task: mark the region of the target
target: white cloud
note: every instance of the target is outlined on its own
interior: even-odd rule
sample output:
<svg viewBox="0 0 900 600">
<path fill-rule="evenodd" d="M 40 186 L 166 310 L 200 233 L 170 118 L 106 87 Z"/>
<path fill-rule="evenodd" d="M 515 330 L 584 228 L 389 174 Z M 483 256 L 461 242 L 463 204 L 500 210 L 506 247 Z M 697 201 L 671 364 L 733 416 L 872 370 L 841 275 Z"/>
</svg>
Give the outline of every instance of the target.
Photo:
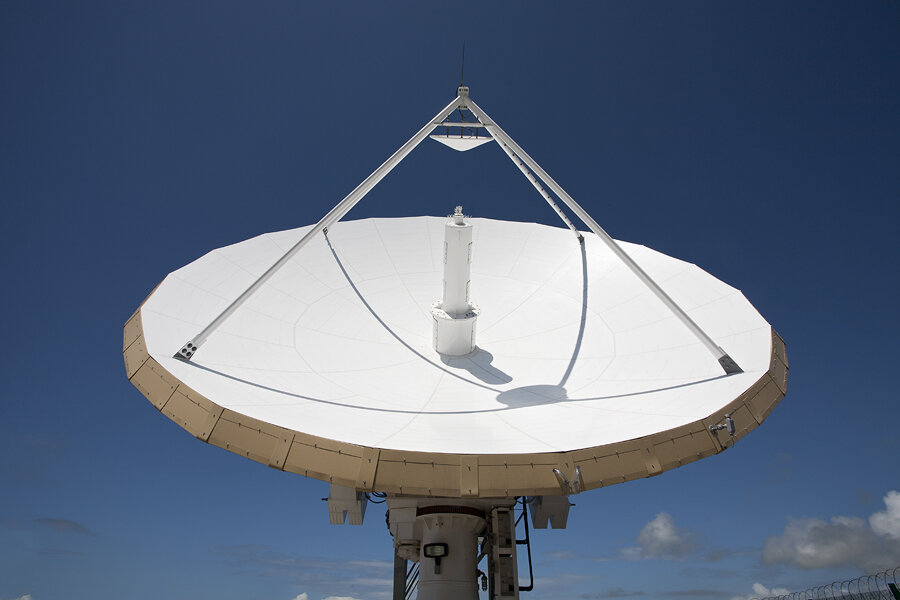
<svg viewBox="0 0 900 600">
<path fill-rule="evenodd" d="M 830 523 L 817 519 L 793 520 L 789 523 L 780 537 L 774 536 L 767 539 L 763 552 L 763 558 L 766 563 L 788 563 L 804 568 L 830 567 L 854 562 L 867 554 L 867 550 L 878 542 L 878 538 L 867 526 L 865 521 L 859 518 L 838 516 L 832 518 Z"/>
<path fill-rule="evenodd" d="M 360 600 L 351 596 L 329 596 L 322 600 Z M 308 594 L 305 592 L 297 595 L 293 600 L 309 600 Z"/>
<path fill-rule="evenodd" d="M 642 590 L 626 590 L 620 587 L 612 588 L 605 591 L 592 594 L 584 593 L 579 596 L 581 598 L 586 600 L 599 599 L 624 598 L 644 596 L 645 592 Z"/>
<path fill-rule="evenodd" d="M 370 560 L 350 560 L 346 561 L 346 565 L 356 568 L 391 569 L 393 569 L 393 561 L 389 561 L 369 559 Z"/>
<path fill-rule="evenodd" d="M 659 512 L 655 518 L 646 524 L 637 537 L 638 547 L 624 549 L 623 554 L 627 557 L 633 557 L 637 554 L 644 558 L 681 558 L 688 554 L 693 546 L 690 533 L 676 526 L 671 515 L 665 512 Z"/>
<path fill-rule="evenodd" d="M 580 558 L 577 554 L 571 551 L 567 550 L 559 550 L 555 551 L 544 552 L 545 556 L 554 560 L 569 560 L 573 559 Z"/>
<path fill-rule="evenodd" d="M 742 596 L 735 596 L 730 600 L 752 600 L 775 596 L 787 595 L 791 592 L 785 588 L 768 588 L 762 584 L 757 582 L 752 585 L 753 593 Z"/>
<path fill-rule="evenodd" d="M 349 585 L 380 587 L 393 587 L 393 578 L 363 577 L 357 577 L 355 578 L 349 578 L 345 580 L 345 583 Z"/>
<path fill-rule="evenodd" d="M 763 561 L 769 564 L 777 563 L 788 564 L 808 569 L 844 565 L 851 565 L 870 573 L 886 569 L 900 563 L 900 493 L 891 490 L 885 497 L 886 510 L 873 514 L 868 521 L 857 517 L 835 516 L 828 522 L 818 519 L 799 519 L 790 521 L 781 536 L 772 536 L 766 541 L 763 551 Z"/>
<path fill-rule="evenodd" d="M 218 546 L 216 552 L 235 567 L 243 572 L 260 576 L 285 579 L 304 591 L 293 600 L 309 600 L 324 598 L 330 591 L 332 600 L 349 599 L 358 600 L 352 594 L 371 600 L 382 597 L 379 592 L 391 589 L 393 582 L 393 563 L 381 560 L 339 560 L 286 554 L 276 549 L 255 545 Z"/>
<path fill-rule="evenodd" d="M 880 536 L 897 539 L 900 539 L 900 492 L 896 491 L 889 491 L 884 498 L 886 510 L 874 513 L 869 519 L 869 523 L 874 533 Z"/>
</svg>

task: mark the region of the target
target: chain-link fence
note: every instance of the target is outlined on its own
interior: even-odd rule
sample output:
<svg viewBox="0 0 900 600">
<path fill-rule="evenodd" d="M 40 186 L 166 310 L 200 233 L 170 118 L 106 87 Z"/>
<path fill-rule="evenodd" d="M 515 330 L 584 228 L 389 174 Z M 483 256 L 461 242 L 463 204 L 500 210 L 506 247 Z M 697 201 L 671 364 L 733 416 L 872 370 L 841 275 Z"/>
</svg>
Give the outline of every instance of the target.
<svg viewBox="0 0 900 600">
<path fill-rule="evenodd" d="M 806 590 L 789 594 L 764 598 L 759 600 L 900 600 L 900 590 L 898 590 L 898 577 L 900 577 L 900 567 L 869 575 L 865 575 L 855 579 L 835 582 Z"/>
</svg>

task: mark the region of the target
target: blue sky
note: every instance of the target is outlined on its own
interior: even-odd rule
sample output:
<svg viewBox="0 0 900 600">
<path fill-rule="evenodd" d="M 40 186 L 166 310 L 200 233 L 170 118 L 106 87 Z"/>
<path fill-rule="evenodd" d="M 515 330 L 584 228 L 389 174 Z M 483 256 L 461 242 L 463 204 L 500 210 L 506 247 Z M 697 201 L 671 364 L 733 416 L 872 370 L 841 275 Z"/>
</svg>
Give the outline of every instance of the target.
<svg viewBox="0 0 900 600">
<path fill-rule="evenodd" d="M 388 598 L 392 549 L 379 507 L 371 507 L 364 527 L 328 526 L 325 484 L 276 471 L 199 442 L 156 411 L 124 378 L 120 327 L 164 275 L 212 249 L 270 231 L 314 223 L 455 95 L 462 41 L 466 41 L 466 79 L 474 99 L 616 238 L 643 244 L 696 264 L 742 291 L 786 340 L 791 364 L 788 396 L 763 425 L 728 452 L 655 477 L 578 495 L 566 531 L 539 531 L 533 536 L 537 585 L 530 598 L 738 598 L 763 588 L 796 590 L 856 576 L 885 562 L 900 566 L 900 468 L 897 400 L 900 149 L 900 4 L 893 2 L 486 3 L 482 5 L 344 2 L 10 2 L 0 3 L 0 263 L 3 273 L 0 420 L 0 599 L 263 599 Z M 460 154 L 426 142 L 347 216 L 442 215 L 461 200 L 477 216 L 556 223 L 556 217 L 495 146 Z"/>
</svg>

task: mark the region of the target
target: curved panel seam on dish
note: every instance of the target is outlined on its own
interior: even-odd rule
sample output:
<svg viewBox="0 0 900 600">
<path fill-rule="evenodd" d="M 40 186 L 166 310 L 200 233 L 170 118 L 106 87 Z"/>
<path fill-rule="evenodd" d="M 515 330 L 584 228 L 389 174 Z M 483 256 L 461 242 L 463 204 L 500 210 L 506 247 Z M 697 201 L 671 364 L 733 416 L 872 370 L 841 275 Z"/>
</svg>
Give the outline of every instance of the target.
<svg viewBox="0 0 900 600">
<path fill-rule="evenodd" d="M 342 263 L 334 250 L 326 235 L 326 242 L 331 250 L 337 264 L 352 289 L 360 301 L 368 311 L 389 334 L 408 350 L 432 366 L 446 373 L 459 379 L 480 387 L 494 391 L 494 389 L 470 380 L 435 363 L 408 343 L 391 329 L 388 325 L 375 311 L 361 293 L 345 269 Z"/>
<path fill-rule="evenodd" d="M 405 423 L 399 424 L 390 432 L 382 436 L 379 440 L 378 444 L 386 444 L 389 440 L 398 436 L 412 425 L 434 399 L 434 397 L 440 387 L 444 374 L 441 374 L 436 380 L 427 400 L 423 403 L 420 409 L 416 411 L 409 411 L 410 417 Z"/>
<path fill-rule="evenodd" d="M 412 305 L 417 306 L 418 304 L 415 298 L 407 286 L 403 276 L 398 269 L 391 253 L 388 249 L 377 223 L 377 221 L 374 225 L 375 231 L 384 250 L 388 260 L 394 271 L 394 275 L 398 278 L 401 286 L 408 297 Z M 429 312 L 423 308 L 421 309 L 424 315 Z"/>
<path fill-rule="evenodd" d="M 513 424 L 500 413 L 494 415 L 497 419 L 506 424 L 506 426 L 516 431 L 535 442 L 545 446 L 550 449 L 544 452 L 566 452 L 556 445 L 543 439 L 537 437 L 517 426 Z"/>
<path fill-rule="evenodd" d="M 338 401 L 312 397 L 276 388 L 259 383 L 244 379 L 236 375 L 220 371 L 202 364 L 191 362 L 187 364 L 210 373 L 220 375 L 234 382 L 259 388 L 271 392 L 307 401 L 359 410 L 391 413 L 421 415 L 452 415 L 494 413 L 504 412 L 528 407 L 507 406 L 503 407 L 494 407 L 476 410 L 446 411 L 427 411 L 423 408 L 414 410 L 410 409 L 385 409 L 352 404 Z M 545 404 L 554 404 L 577 403 L 607 400 L 664 392 L 669 390 L 698 385 L 732 376 L 723 375 L 666 387 L 642 390 L 589 398 L 570 398 Z M 434 394 L 440 386 L 439 379 L 424 406 L 433 400 Z M 620 412 L 603 406 L 598 409 L 614 412 Z M 351 396 L 359 395 L 355 391 L 347 389 Z M 480 386 L 501 394 L 502 390 L 494 390 L 485 386 Z M 621 411 L 625 414 L 633 414 L 629 411 Z M 322 379 L 332 383 L 327 377 Z"/>
</svg>

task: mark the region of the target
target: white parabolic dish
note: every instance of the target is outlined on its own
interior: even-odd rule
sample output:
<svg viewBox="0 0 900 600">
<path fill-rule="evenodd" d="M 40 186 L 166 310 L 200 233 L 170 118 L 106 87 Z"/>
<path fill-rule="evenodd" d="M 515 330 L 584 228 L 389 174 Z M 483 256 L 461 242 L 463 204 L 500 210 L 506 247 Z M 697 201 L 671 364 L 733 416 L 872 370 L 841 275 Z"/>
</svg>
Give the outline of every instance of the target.
<svg viewBox="0 0 900 600">
<path fill-rule="evenodd" d="M 305 233 L 309 227 L 267 234 L 214 251 L 167 276 L 126 326 L 126 362 L 131 380 L 164 412 L 200 438 L 280 468 L 367 489 L 407 490 L 454 495 L 480 495 L 463 474 L 393 474 L 385 461 L 427 463 L 428 455 L 465 472 L 466 463 L 533 463 L 559 464 L 569 474 L 581 459 L 587 488 L 652 474 L 720 451 L 760 423 L 785 393 L 786 367 L 782 341 L 741 293 L 695 266 L 635 244 L 619 243 L 701 327 L 739 363 L 745 372 L 728 376 L 696 337 L 594 235 L 586 234 L 583 247 L 568 230 L 538 224 L 475 219 L 471 299 L 481 307 L 475 352 L 465 357 L 443 357 L 432 349 L 431 303 L 440 298 L 444 218 L 416 217 L 341 222 L 309 243 L 215 332 L 191 363 L 172 357 L 183 341 L 212 320 Z M 537 476 L 511 475 L 498 485 L 508 492 L 539 491 L 555 484 L 547 468 Z M 591 475 L 590 456 L 597 465 L 600 457 L 632 453 L 637 461 Z M 730 410 L 739 426 L 736 439 L 707 431 Z M 352 454 L 355 463 L 329 469 L 312 457 L 331 443 L 342 465 Z M 271 449 L 250 450 L 249 432 L 262 437 L 265 428 Z M 223 418 L 238 429 L 229 439 Z M 137 339 L 143 343 L 139 350 L 127 350 Z M 313 453 L 305 458 L 297 443 Z"/>
</svg>

